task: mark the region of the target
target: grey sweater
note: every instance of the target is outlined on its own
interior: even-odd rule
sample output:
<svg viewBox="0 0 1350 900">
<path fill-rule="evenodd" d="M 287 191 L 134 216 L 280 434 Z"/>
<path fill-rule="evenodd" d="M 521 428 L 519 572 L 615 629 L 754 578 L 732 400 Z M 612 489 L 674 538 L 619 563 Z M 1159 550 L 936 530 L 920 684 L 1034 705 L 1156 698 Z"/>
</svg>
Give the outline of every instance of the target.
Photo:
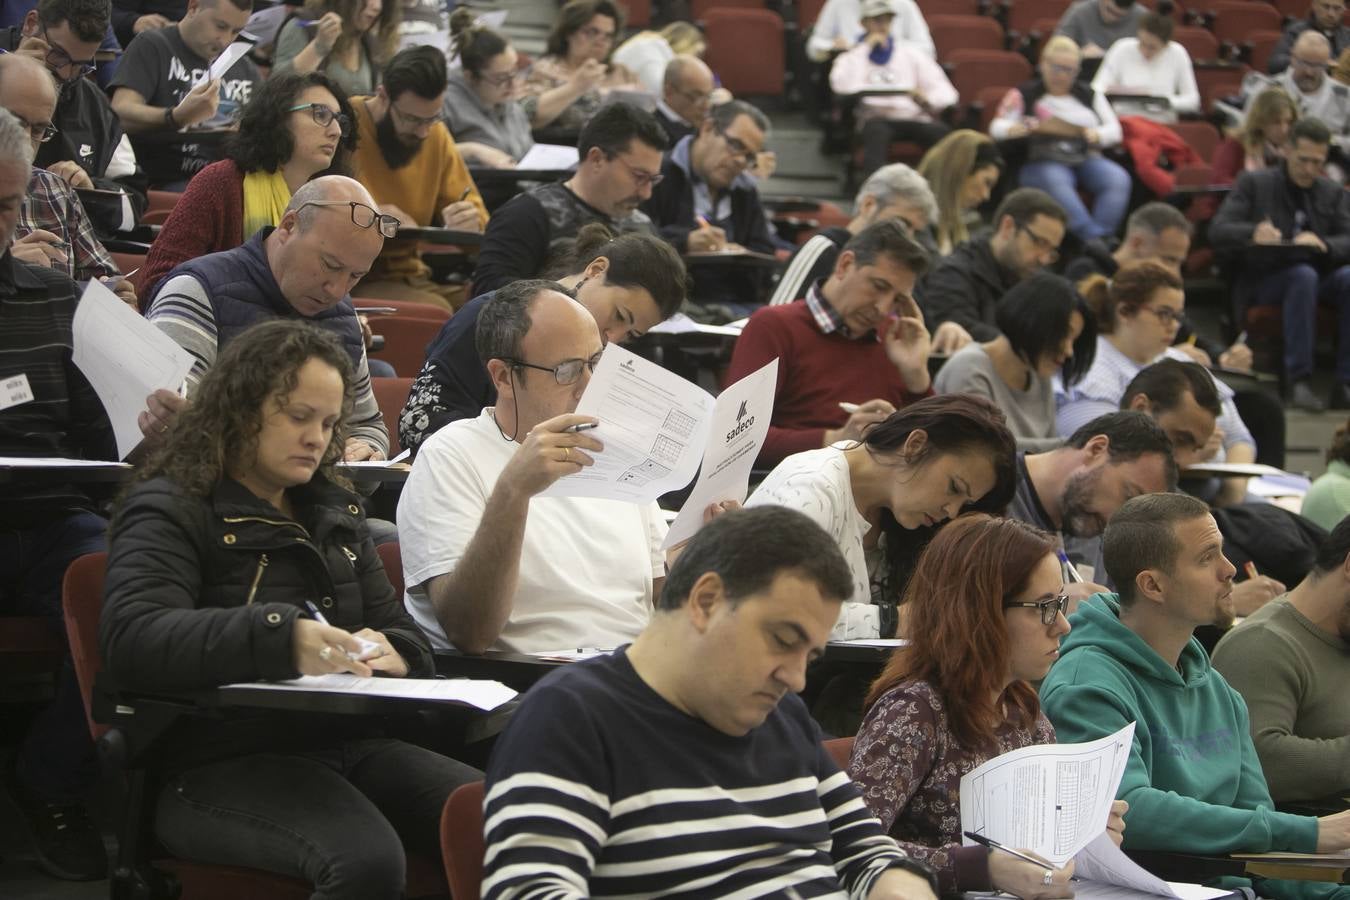
<svg viewBox="0 0 1350 900">
<path fill-rule="evenodd" d="M 985 397 L 997 405 L 1003 412 L 1020 450 L 1035 452 L 1056 448 L 1063 442 L 1056 430 L 1055 404 L 1051 382 L 1032 372 L 1030 384 L 1026 390 L 1012 389 L 995 371 L 993 361 L 980 343 L 970 343 L 952 356 L 940 370 L 935 380 L 934 389 L 936 393 L 969 393 Z"/>
</svg>

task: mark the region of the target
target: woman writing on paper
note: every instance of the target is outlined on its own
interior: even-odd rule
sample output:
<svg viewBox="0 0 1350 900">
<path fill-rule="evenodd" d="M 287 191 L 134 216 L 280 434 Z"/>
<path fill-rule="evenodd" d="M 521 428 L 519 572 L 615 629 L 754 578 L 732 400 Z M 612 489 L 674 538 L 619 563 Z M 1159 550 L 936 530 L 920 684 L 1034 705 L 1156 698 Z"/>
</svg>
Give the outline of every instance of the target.
<svg viewBox="0 0 1350 900">
<path fill-rule="evenodd" d="M 941 893 L 1000 890 L 1028 900 L 1072 897 L 1072 864 L 1056 871 L 983 847 L 961 847 L 960 778 L 995 756 L 1029 745 L 1054 743 L 1054 729 L 1040 708 L 1032 683 L 1045 677 L 1057 656 L 1060 638 L 1070 631 L 1056 546 L 1051 536 L 1020 521 L 975 514 L 964 516 L 944 528 L 926 548 L 906 589 L 910 641 L 896 650 L 867 697 L 867 713 L 854 744 L 847 772 L 861 789 L 865 803 L 909 855 L 931 864 L 938 873 Z M 1115 801 L 1107 831 L 1119 845 L 1126 805 Z"/>
<path fill-rule="evenodd" d="M 120 505 L 112 524 L 100 642 L 107 671 L 120 690 L 191 691 L 233 683 L 332 674 L 429 677 L 434 673 L 429 645 L 393 591 L 370 539 L 359 499 L 332 470 L 342 451 L 352 398 L 350 358 L 333 337 L 299 321 L 281 320 L 259 324 L 228 345 Z M 384 737 L 378 719 L 244 712 L 184 721 L 164 756 L 170 767 L 155 806 L 155 835 L 175 856 L 214 863 L 249 866 L 308 880 L 323 898 L 398 898 L 404 889 L 405 847 L 436 857 L 441 806 L 455 786 L 482 777 L 476 770 L 428 750 Z"/>
</svg>

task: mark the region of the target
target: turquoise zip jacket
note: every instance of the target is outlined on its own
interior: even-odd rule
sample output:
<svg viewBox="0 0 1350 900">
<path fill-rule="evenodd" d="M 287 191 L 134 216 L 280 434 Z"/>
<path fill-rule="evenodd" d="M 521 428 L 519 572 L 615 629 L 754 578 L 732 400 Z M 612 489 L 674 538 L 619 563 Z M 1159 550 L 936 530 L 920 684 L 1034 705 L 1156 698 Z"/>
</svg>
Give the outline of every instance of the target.
<svg viewBox="0 0 1350 900">
<path fill-rule="evenodd" d="M 1061 645 L 1061 656 L 1041 686 L 1040 699 L 1061 743 L 1084 742 L 1112 734 L 1131 721 L 1136 723 L 1132 751 L 1116 796 L 1129 802 L 1124 840 L 1125 849 L 1186 851 L 1204 853 L 1286 851 L 1313 852 L 1317 843 L 1317 819 L 1275 811 L 1250 734 L 1246 704 L 1213 667 L 1201 645 L 1193 638 L 1186 646 L 1175 669 L 1120 621 L 1118 594 L 1097 594 L 1082 604 L 1070 620 L 1073 628 Z M 1333 884 L 1263 880 L 1257 889 L 1260 895 L 1290 900 L 1350 899 L 1350 891 Z"/>
</svg>

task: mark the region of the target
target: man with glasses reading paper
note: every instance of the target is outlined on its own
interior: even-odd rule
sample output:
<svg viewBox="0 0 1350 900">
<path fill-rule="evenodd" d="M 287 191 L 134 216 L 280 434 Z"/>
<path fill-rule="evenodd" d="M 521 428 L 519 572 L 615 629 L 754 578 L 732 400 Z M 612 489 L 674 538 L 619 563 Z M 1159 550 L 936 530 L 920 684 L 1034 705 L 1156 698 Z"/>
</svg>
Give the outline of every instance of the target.
<svg viewBox="0 0 1350 900">
<path fill-rule="evenodd" d="M 140 418 L 141 431 L 152 441 L 160 440 L 224 345 L 256 323 L 277 318 L 302 318 L 338 337 L 353 360 L 355 404 L 346 445 L 347 461 L 386 458 L 390 440 L 372 390 L 361 329 L 349 293 L 368 271 L 387 239 L 395 235 L 399 220 L 379 213 L 371 196 L 360 183 L 342 176 L 325 176 L 308 182 L 295 192 L 278 226 L 264 228 L 239 247 L 186 261 L 169 272 L 150 299 L 146 317 L 192 355 L 194 362 L 186 383 L 186 398 L 162 389 L 151 396 Z"/>
</svg>

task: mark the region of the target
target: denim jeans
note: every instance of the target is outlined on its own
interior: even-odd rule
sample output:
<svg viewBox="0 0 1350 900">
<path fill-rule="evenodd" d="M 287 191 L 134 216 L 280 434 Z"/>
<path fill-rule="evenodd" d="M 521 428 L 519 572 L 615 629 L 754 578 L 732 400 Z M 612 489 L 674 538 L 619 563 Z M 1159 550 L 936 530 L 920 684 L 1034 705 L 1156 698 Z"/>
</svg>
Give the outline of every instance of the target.
<svg viewBox="0 0 1350 900">
<path fill-rule="evenodd" d="M 1339 383 L 1350 383 L 1350 266 L 1343 266 L 1322 278 L 1310 264 L 1299 264 L 1268 273 L 1245 270 L 1246 278 L 1239 279 L 1239 284 L 1250 284 L 1243 298 L 1248 305 L 1279 305 L 1282 309 L 1285 378 L 1289 384 L 1312 374 L 1315 356 L 1317 313 L 1319 303 L 1335 307 L 1337 312 L 1338 328 L 1336 375 Z"/>
<path fill-rule="evenodd" d="M 1068 213 L 1068 229 L 1084 242 L 1115 234 L 1127 211 L 1131 190 L 1131 177 L 1121 166 L 1098 155 L 1089 155 L 1085 161 L 1074 166 L 1052 161 L 1028 162 L 1019 171 L 1020 186 L 1038 188 L 1047 192 Z M 1093 203 L 1091 211 L 1086 208 L 1077 192 L 1080 187 L 1092 195 Z"/>
<path fill-rule="evenodd" d="M 62 579 L 69 564 L 81 555 L 105 551 L 107 522 L 102 517 L 83 510 L 75 510 L 41 527 L 21 530 L 0 530 L 0 614 L 49 617 L 53 631 L 64 633 L 61 594 Z M 22 782 L 45 800 L 67 803 L 79 799 L 96 778 L 97 767 L 83 702 L 71 660 L 67 657 L 58 675 L 54 700 L 36 717 L 19 750 L 17 769 Z"/>
<path fill-rule="evenodd" d="M 313 900 L 395 900 L 403 895 L 406 877 L 405 848 L 439 859 L 439 823 L 445 800 L 457 786 L 483 778 L 476 769 L 412 744 L 390 739 L 351 740 L 323 750 L 290 754 L 251 754 L 194 768 L 172 777 L 159 793 L 154 824 L 159 841 L 175 856 L 203 862 L 250 867 L 305 879 L 314 886 Z"/>
</svg>

